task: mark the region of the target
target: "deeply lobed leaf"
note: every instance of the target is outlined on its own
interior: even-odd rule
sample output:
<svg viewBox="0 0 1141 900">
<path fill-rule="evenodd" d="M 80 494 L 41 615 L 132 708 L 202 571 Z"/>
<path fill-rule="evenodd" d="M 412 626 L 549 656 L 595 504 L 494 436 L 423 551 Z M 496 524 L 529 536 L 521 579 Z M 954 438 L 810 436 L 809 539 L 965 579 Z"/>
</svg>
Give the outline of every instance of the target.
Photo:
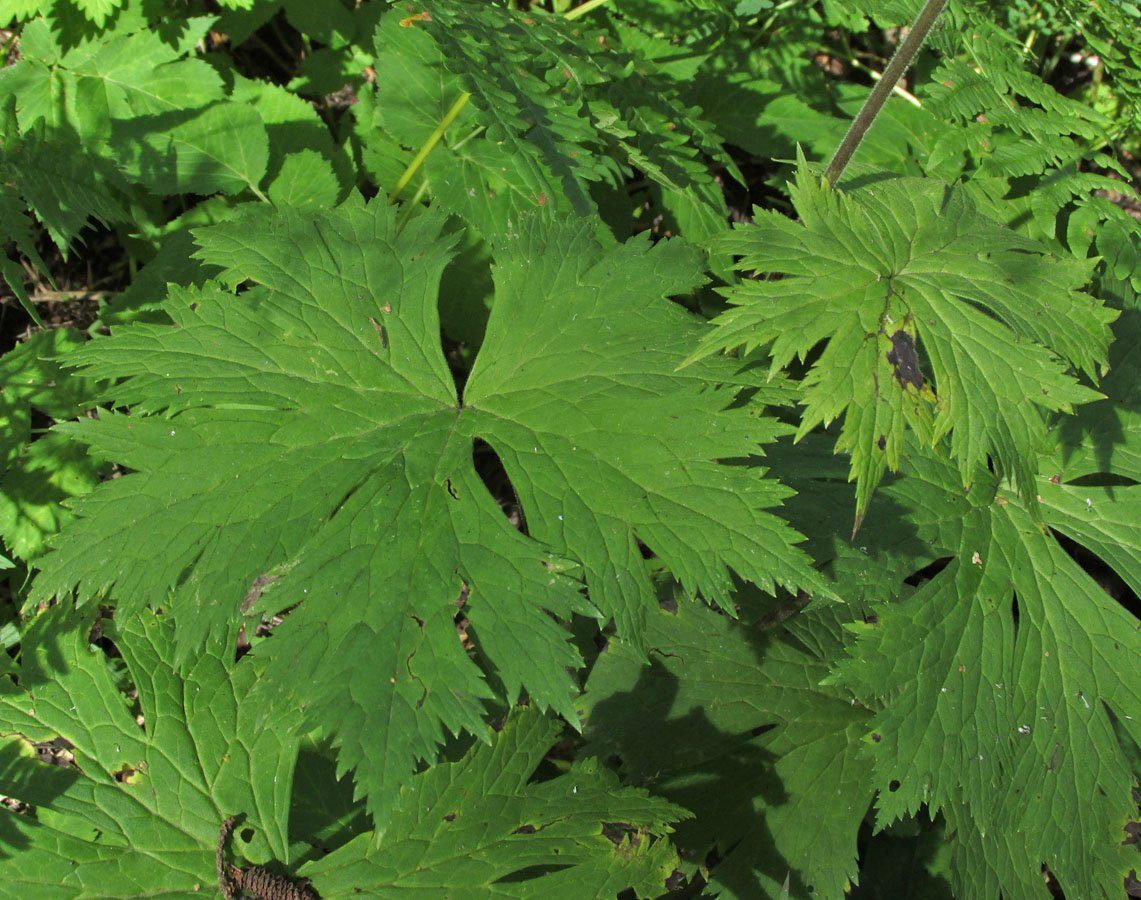
<svg viewBox="0 0 1141 900">
<path fill-rule="evenodd" d="M 916 459 L 889 495 L 923 494 L 938 514 L 920 526 L 948 565 L 910 596 L 876 606 L 870 623 L 856 626 L 859 639 L 833 677 L 878 711 L 866 740 L 880 790 L 878 826 L 928 805 L 943 809 L 957 835 L 952 858 L 958 891 L 965 897 L 1049 896 L 1040 874 L 1045 863 L 1067 892 L 1096 897 L 1099 885 L 1119 884 L 1136 860 L 1122 842 L 1125 824 L 1136 815 L 1129 744 L 1141 742 L 1141 692 L 1122 675 L 1141 651 L 1137 620 L 1097 585 L 1009 493 L 964 499 L 954 471 L 944 463 Z M 1103 535 L 1114 534 L 1113 547 L 1141 546 L 1133 515 L 1136 488 L 1095 489 L 1053 485 L 1044 477 L 1037 483 L 1045 523 L 1104 554 L 1136 590 L 1141 574 L 1132 558 L 1109 546 Z"/>
<path fill-rule="evenodd" d="M 979 215 L 964 194 L 930 179 L 884 179 L 857 189 L 837 191 L 815 185 L 803 168 L 792 194 L 802 221 L 798 224 L 770 211 L 714 243 L 717 248 L 741 256 L 740 268 L 771 276 L 725 290 L 733 307 L 715 320 L 721 327 L 704 340 L 702 354 L 737 347 L 770 346 L 774 372 L 828 340 L 806 377 L 805 411 L 797 436 L 845 414 L 837 449 L 851 451 L 851 477 L 857 480 L 857 526 L 883 473 L 900 465 L 906 423 L 932 446 L 947 432 L 965 484 L 990 457 L 1031 498 L 1036 454 L 1046 448 L 1046 411 L 1065 411 L 1099 396 L 1065 371 L 1068 363 L 1094 378 L 1107 357 L 1108 325 L 1117 314 L 1078 290 L 1089 277 L 1090 264 L 1047 255 L 1042 247 Z"/>
<path fill-rule="evenodd" d="M 715 860 L 706 877 L 722 898 L 778 897 L 784 887 L 792 897 L 839 897 L 856 881 L 857 834 L 872 798 L 874 788 L 863 772 L 861 739 L 871 717 L 865 708 L 853 704 L 846 690 L 821 684 L 828 671 L 828 660 L 841 651 L 843 633 L 837 624 L 851 615 L 843 606 L 808 611 L 790 628 L 758 629 L 690 603 L 652 615 L 649 630 L 652 663 L 648 668 L 626 648 L 610 645 L 593 667 L 582 702 L 588 751 L 605 759 L 620 759 L 624 777 L 692 810 L 697 817 L 679 825 L 676 839 L 689 871 L 701 860 Z M 828 840 L 821 842 L 816 810 L 829 809 Z"/>
<path fill-rule="evenodd" d="M 166 897 L 172 900 L 190 900 L 214 880 L 214 849 L 222 817 L 241 810 L 260 836 L 248 852 L 255 857 L 289 860 L 290 846 L 284 830 L 296 752 L 296 717 L 286 713 L 272 730 L 258 727 L 255 708 L 240 702 L 254 682 L 255 670 L 211 651 L 182 666 L 173 666 L 174 630 L 168 616 L 128 617 L 122 631 L 111 631 L 138 691 L 143 726 L 137 724 L 110 672 L 105 654 L 87 643 L 95 617 L 58 606 L 33 620 L 22 635 L 18 686 L 6 677 L 0 685 L 0 735 L 9 739 L 3 750 L 5 794 L 32 807 L 24 817 L 5 809 L 1 842 L 20 851 L 2 861 L 1 897 L 101 898 Z M 63 768 L 37 759 L 29 744 L 68 750 L 74 762 Z"/>
<path fill-rule="evenodd" d="M 460 400 L 439 344 L 436 290 L 449 253 L 438 216 L 419 216 L 398 233 L 392 210 L 355 199 L 332 213 L 265 212 L 197 232 L 203 260 L 222 269 L 221 280 L 198 288 L 172 288 L 166 307 L 175 327 L 135 324 L 87 347 L 79 357 L 92 374 L 133 373 L 111 395 L 134 412 L 68 425 L 65 429 L 136 472 L 107 484 L 76 505 L 81 518 L 43 565 L 35 598 L 79 588 L 81 601 L 106 591 L 128 612 L 171 592 L 183 654 L 218 636 L 243 613 L 299 606 L 276 632 L 264 692 L 269 708 L 299 705 L 337 737 L 342 767 L 351 767 L 378 823 L 386 821 L 418 759 L 432 757 L 446 730 L 484 734 L 482 700 L 493 694 L 479 666 L 492 670 L 511 701 L 522 693 L 574 720 L 572 669 L 580 660 L 557 621 L 576 611 L 616 620 L 620 636 L 640 647 L 646 614 L 656 605 L 640 541 L 664 558 L 689 588 L 725 604 L 731 569 L 763 586 L 820 587 L 787 526 L 766 510 L 788 493 L 756 470 L 715 461 L 751 455 L 782 429 L 741 409 L 727 410 L 734 393 L 715 389 L 736 374 L 725 359 L 676 371 L 696 343 L 700 325 L 663 296 L 688 290 L 701 280 L 698 251 L 674 241 L 651 249 L 643 240 L 603 251 L 591 236 L 592 224 L 524 225 L 497 249 L 496 300 L 486 339 Z M 474 440 L 487 441 L 502 461 L 522 503 L 526 534 L 511 526 L 471 465 Z M 459 608 L 470 621 L 477 657 L 466 654 L 453 622 Z M 95 551 L 110 539 L 127 550 L 114 558 Z M 589 595 L 567 575 L 581 567 Z M 254 284 L 237 296 L 225 285 Z"/>
<path fill-rule="evenodd" d="M 631 888 L 640 896 L 657 896 L 677 864 L 676 854 L 664 838 L 669 823 L 685 817 L 685 811 L 643 790 L 619 786 L 617 777 L 594 761 L 580 762 L 554 780 L 533 781 L 534 770 L 558 734 L 559 725 L 529 710 L 513 714 L 489 746 L 476 746 L 460 762 L 438 765 L 418 776 L 405 788 L 405 801 L 382 835 L 362 835 L 306 870 L 318 881 L 327 900 L 372 891 L 378 896 L 397 892 L 412 897 L 503 898 L 561 897 L 570 900 L 594 900 Z"/>
</svg>

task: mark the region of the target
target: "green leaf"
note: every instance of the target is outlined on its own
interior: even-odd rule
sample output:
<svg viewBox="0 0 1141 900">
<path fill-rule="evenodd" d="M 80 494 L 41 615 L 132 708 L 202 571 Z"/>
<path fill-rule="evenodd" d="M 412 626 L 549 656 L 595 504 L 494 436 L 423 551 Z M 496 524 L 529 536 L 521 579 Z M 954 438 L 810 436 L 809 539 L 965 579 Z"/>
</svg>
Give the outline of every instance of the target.
<svg viewBox="0 0 1141 900">
<path fill-rule="evenodd" d="M 10 468 L 0 476 L 0 537 L 15 556 L 30 561 L 46 552 L 46 538 L 55 534 L 74 517 L 63 501 L 90 492 L 100 480 L 100 465 L 87 454 L 83 446 L 59 434 L 48 434 L 23 448 L 20 456 Z"/>
<path fill-rule="evenodd" d="M 825 433 L 813 433 L 794 445 L 790 439 L 782 439 L 765 453 L 772 466 L 796 492 L 781 511 L 796 530 L 807 538 L 803 546 L 821 570 L 833 579 L 833 589 L 851 604 L 894 597 L 905 579 L 941 558 L 940 551 L 916 535 L 916 526 L 943 518 L 945 497 L 940 491 L 933 496 L 922 479 L 887 476 L 885 481 L 893 490 L 877 492 L 870 502 L 865 519 L 866 525 L 852 541 L 847 538 L 855 513 L 855 498 L 845 482 L 847 464 L 832 453 L 832 443 Z"/>
<path fill-rule="evenodd" d="M 493 6 L 444 0 L 427 4 L 423 19 L 396 8 L 384 16 L 375 32 L 376 105 L 358 111 L 358 134 L 367 163 L 389 191 L 393 186 L 387 158 L 394 148 L 376 149 L 377 140 L 416 151 L 426 143 L 453 104 L 467 91 L 472 96 L 423 164 L 427 189 L 445 208 L 466 218 L 488 239 L 504 235 L 525 211 L 541 217 L 584 216 L 597 209 L 592 193 L 599 182 L 617 186 L 633 166 L 662 188 L 672 206 L 680 209 L 700 240 L 726 219 L 725 205 L 705 157 L 714 158 L 737 178 L 743 178 L 699 110 L 685 107 L 675 86 L 649 62 L 610 50 L 602 33 L 585 34 L 558 16 L 522 14 Z"/>
<path fill-rule="evenodd" d="M 486 238 L 502 235 L 525 212 L 540 216 L 584 214 L 595 210 L 585 184 L 600 177 L 588 146 L 596 141 L 592 132 L 573 110 L 580 96 L 560 96 L 557 107 L 550 96 L 555 91 L 531 70 L 554 65 L 560 55 L 577 51 L 561 32 L 550 32 L 550 40 L 535 39 L 513 15 L 503 10 L 446 4 L 448 21 L 461 14 L 475 19 L 463 22 L 464 34 L 480 37 L 477 44 L 454 40 L 448 31 L 430 33 L 424 29 L 437 26 L 407 20 L 406 10 L 392 10 L 380 20 L 375 35 L 376 104 L 371 118 L 358 114 L 362 153 L 375 157 L 375 141 L 393 141 L 413 152 L 420 150 L 464 91 L 474 89 L 472 97 L 424 162 L 423 176 L 432 195 L 444 208 L 462 215 Z M 506 71 L 486 57 L 493 34 L 497 60 L 504 52 L 515 58 L 516 66 Z M 567 182 L 568 192 L 559 181 L 569 154 L 582 157 L 583 163 Z M 370 165 L 387 191 L 396 186 L 378 166 L 380 160 Z M 403 165 L 389 174 L 398 178 Z M 535 122 L 534 135 L 525 119 Z"/>
<path fill-rule="evenodd" d="M 346 194 L 353 180 L 352 164 L 343 148 L 337 146 L 327 126 L 311 103 L 277 85 L 245 78 L 235 72 L 226 72 L 233 85 L 230 100 L 236 104 L 254 107 L 264 123 L 270 149 L 265 178 L 270 184 L 282 178 L 287 165 L 296 174 L 288 177 L 299 178 L 302 161 L 311 181 L 309 197 L 320 194 L 333 195 L 321 205 L 331 206 Z"/>
<path fill-rule="evenodd" d="M 0 358 L 0 483 L 0 536 L 13 554 L 27 561 L 45 552 L 45 538 L 56 533 L 61 526 L 75 517 L 61 501 L 89 492 L 99 480 L 99 465 L 77 444 L 58 434 L 41 435 L 33 442 L 32 421 L 36 413 L 59 419 L 70 419 L 95 400 L 99 389 L 93 381 L 67 373 L 58 360 L 84 344 L 81 336 L 65 329 L 38 332 Z"/>
<path fill-rule="evenodd" d="M 1082 407 L 1075 416 L 1061 420 L 1053 435 L 1057 444 L 1052 467 L 1045 473 L 1067 482 L 1103 473 L 1141 483 L 1141 309 L 1127 308 L 1113 327 L 1116 338 L 1110 353 L 1110 372 L 1099 385 L 1107 398 Z"/>
<path fill-rule="evenodd" d="M 256 191 L 268 164 L 268 139 L 262 117 L 248 103 L 226 100 L 220 74 L 204 60 L 183 58 L 210 24 L 210 18 L 186 19 L 186 32 L 173 39 L 151 30 L 109 36 L 99 41 L 85 42 L 52 60 L 25 59 L 0 81 L 0 92 L 18 98 L 20 124 L 26 131 L 42 118 L 48 140 L 74 142 L 73 152 L 93 156 L 102 162 L 97 172 L 112 164 L 125 176 L 159 193 L 236 193 L 248 188 Z M 82 179 L 83 166 L 67 176 Z"/>
<path fill-rule="evenodd" d="M 354 198 L 336 212 L 260 212 L 197 232 L 203 261 L 223 268 L 222 280 L 195 290 L 172 287 L 166 308 L 175 327 L 140 324 L 88 345 L 81 358 L 92 374 L 132 375 L 110 394 L 131 416 L 108 414 L 64 428 L 135 472 L 107 484 L 76 505 L 80 519 L 45 562 L 33 593 L 40 599 L 78 587 L 81 601 L 107 591 L 128 612 L 171 592 L 184 654 L 249 610 L 270 612 L 300 604 L 276 632 L 266 689 L 272 703 L 301 705 L 337 739 L 341 768 L 354 768 L 373 817 L 383 826 L 419 759 L 433 757 L 446 729 L 485 735 L 482 700 L 494 695 L 479 666 L 491 670 L 509 702 L 526 690 L 534 703 L 574 718 L 572 669 L 580 660 L 557 621 L 576 611 L 617 621 L 619 635 L 639 647 L 646 616 L 656 604 L 641 546 L 654 550 L 690 589 L 726 605 L 731 571 L 760 585 L 820 588 L 790 528 L 769 512 L 788 492 L 753 468 L 715 462 L 749 457 L 784 428 L 731 405 L 735 367 L 722 358 L 678 372 L 702 326 L 665 296 L 690 290 L 701 281 L 698 250 L 681 243 L 636 241 L 603 252 L 591 235 L 594 224 L 528 225 L 496 249 L 496 299 L 485 339 L 460 401 L 439 343 L 436 296 L 452 239 L 440 239 L 440 216 L 415 217 L 397 234 L 392 208 Z M 495 450 L 522 504 L 526 534 L 512 526 L 471 465 L 476 438 Z M 464 651 L 453 621 L 459 607 L 470 621 L 476 662 Z M 582 569 L 590 599 L 570 576 Z M 110 542 L 125 552 L 113 557 L 99 550 Z M 254 284 L 238 296 L 222 285 Z"/>
<path fill-rule="evenodd" d="M 109 16 L 113 14 L 122 4 L 123 0 L 73 0 L 78 8 L 83 12 L 85 16 L 97 26 L 102 26 Z"/>
<path fill-rule="evenodd" d="M 328 162 L 315 151 L 306 149 L 285 156 L 277 173 L 269 185 L 267 195 L 275 206 L 299 208 L 308 207 L 330 208 L 335 205 L 340 189 L 337 178 Z"/>
<path fill-rule="evenodd" d="M 49 106 L 21 107 L 19 120 L 25 128 L 41 116 L 52 126 L 66 120 L 85 141 L 110 138 L 115 122 L 128 123 L 136 116 L 155 116 L 176 111 L 199 110 L 222 99 L 222 83 L 217 71 L 200 59 L 181 59 L 190 48 L 167 40 L 152 30 L 114 36 L 104 42 L 84 44 L 66 53 L 59 62 L 58 78 L 64 95 Z M 188 23 L 196 28 L 198 38 L 205 32 L 210 19 L 193 19 Z M 71 103 L 62 103 L 68 93 L 74 95 Z M 100 148 L 101 155 L 106 155 L 106 148 Z"/>
<path fill-rule="evenodd" d="M 263 120 L 255 108 L 232 102 L 220 102 L 197 110 L 180 110 L 154 115 L 138 115 L 117 124 L 111 141 L 126 175 L 146 183 L 151 190 L 161 193 L 238 193 L 246 189 L 256 190 L 266 171 L 268 160 L 268 139 Z"/>
<path fill-rule="evenodd" d="M 583 217 L 596 210 L 587 188 L 591 182 L 620 177 L 620 167 L 613 161 L 588 150 L 598 142 L 590 121 L 583 114 L 583 86 L 605 78 L 597 61 L 579 47 L 570 27 L 556 18 L 524 16 L 492 6 L 444 1 L 424 4 L 431 16 L 424 24 L 436 40 L 446 66 L 460 76 L 480 114 L 479 122 L 487 127 L 487 139 L 501 145 L 528 189 L 529 200 L 539 206 L 549 203 Z"/>
<path fill-rule="evenodd" d="M 514 714 L 489 746 L 477 746 L 458 762 L 438 765 L 413 779 L 404 790 L 405 798 L 386 830 L 376 835 L 363 835 L 303 871 L 319 885 L 325 900 L 361 894 L 465 898 L 501 897 L 512 898 L 560 897 L 569 900 L 596 900 L 632 888 L 638 896 L 658 896 L 677 863 L 676 853 L 663 837 L 669 823 L 686 816 L 685 811 L 642 790 L 619 786 L 617 778 L 593 761 L 573 764 L 568 772 L 548 781 L 533 781 L 534 770 L 558 735 L 561 726 L 530 711 Z"/>
<path fill-rule="evenodd" d="M 4 186 L 0 191 L 0 235 L 7 245 L 15 247 L 38 272 L 46 273 L 47 269 L 35 246 L 31 219 L 23 201 L 11 188 Z M 0 272 L 6 285 L 38 328 L 43 328 L 44 324 L 29 296 L 24 283 L 25 271 L 13 256 L 0 256 Z"/>
<path fill-rule="evenodd" d="M 336 778 L 336 763 L 330 740 L 311 734 L 301 738 L 294 778 L 293 800 L 290 811 L 289 828 L 291 837 L 327 852 L 348 842 L 353 837 L 371 829 L 364 803 L 354 798 L 355 786 L 350 778 Z"/>
<path fill-rule="evenodd" d="M 66 257 L 92 217 L 108 223 L 129 221 L 124 195 L 125 183 L 117 171 L 103 160 L 91 159 L 84 153 L 74 135 L 50 134 L 42 120 L 24 134 L 20 134 L 13 119 L 5 135 L 0 153 L 0 177 L 20 195 Z M 43 270 L 43 265 L 26 230 L 28 226 L 17 218 L 10 199 L 4 217 L 5 232 L 16 241 L 20 251 Z"/>
<path fill-rule="evenodd" d="M 646 612 L 657 604 L 650 583 L 641 573 L 636 537 L 662 557 L 686 588 L 722 604 L 731 585 L 726 565 L 766 589 L 810 583 L 787 544 L 799 538 L 762 507 L 777 505 L 786 492 L 751 469 L 712 462 L 752 454 L 785 429 L 770 419 L 724 409 L 735 399 L 717 385 L 735 381 L 735 366 L 722 364 L 680 372 L 675 369 L 704 329 L 678 306 L 661 302 L 660 297 L 687 291 L 700 282 L 698 252 L 681 242 L 662 243 L 651 250 L 641 238 L 601 253 L 587 226 L 527 230 L 497 251 L 495 301 L 484 342 L 464 392 L 475 426 L 499 454 L 523 503 L 531 535 L 567 550 L 586 565 L 592 602 L 617 619 L 620 635 L 639 635 Z"/>
<path fill-rule="evenodd" d="M 14 739 L 3 749 L 5 794 L 32 806 L 27 815 L 17 816 L 5 808 L 0 840 L 18 845 L 20 852 L 0 861 L 0 898 L 165 898 L 191 900 L 215 882 L 214 852 L 221 820 L 241 811 L 258 836 L 245 852 L 260 861 L 290 859 L 290 843 L 284 831 L 296 750 L 296 720 L 287 715 L 270 728 L 258 728 L 251 704 L 240 704 L 256 678 L 252 660 L 234 664 L 233 651 L 205 653 L 182 667 L 173 667 L 173 627 L 168 617 L 143 613 L 117 632 L 104 620 L 101 628 L 120 650 L 138 692 L 142 726 L 117 688 L 104 653 L 87 642 L 96 619 L 58 606 L 32 619 L 22 635 L 18 685 L 6 677 L 0 685 L 0 735 Z M 74 763 L 63 768 L 36 758 L 28 743 L 67 749 Z"/>
<path fill-rule="evenodd" d="M 0 5 L 0 15 L 7 25 L 12 19 L 23 20 L 41 11 L 45 4 L 44 0 L 1 0 Z"/>
<path fill-rule="evenodd" d="M 1048 897 L 1040 869 L 1045 864 L 1067 894 L 1097 897 L 1100 885 L 1120 884 L 1137 857 L 1122 845 L 1124 824 L 1136 817 L 1135 776 L 1118 733 L 1141 743 L 1141 690 L 1123 675 L 1141 652 L 1141 633 L 1134 618 L 1079 567 L 1047 529 L 1036 523 L 1014 496 L 1004 491 L 978 506 L 962 496 L 954 470 L 944 463 L 916 459 L 907 470 L 928 484 L 929 503 L 944 513 L 919 531 L 950 559 L 946 567 L 907 598 L 876 606 L 874 623 L 858 627 L 859 640 L 833 676 L 878 710 L 867 741 L 880 790 L 878 822 L 881 826 L 926 804 L 943 809 L 957 835 L 951 858 L 958 896 Z M 1136 585 L 1141 532 L 1136 526 L 1137 486 L 1107 490 L 1056 486 L 1044 477 L 1035 485 L 1042 497 L 1040 512 L 1045 524 L 1089 545 Z"/>
<path fill-rule="evenodd" d="M 1105 361 L 1114 312 L 1078 290 L 1089 276 L 1090 264 L 1048 256 L 1042 247 L 977 214 L 963 193 L 929 179 L 886 179 L 849 191 L 817 186 L 802 166 L 793 194 L 801 223 L 768 211 L 713 246 L 742 257 L 741 269 L 784 276 L 773 280 L 747 281 L 724 292 L 734 307 L 716 319 L 720 327 L 705 340 L 701 355 L 738 346 L 770 346 L 773 372 L 825 341 L 829 342 L 806 376 L 805 412 L 797 436 L 845 414 L 837 449 L 851 452 L 851 477 L 857 480 L 857 528 L 882 472 L 899 468 L 907 423 L 932 446 L 947 433 L 965 485 L 990 455 L 1026 496 L 1033 498 L 1034 458 L 1047 447 L 1044 411 L 1063 411 L 1101 396 L 1080 384 L 1064 368 L 1068 363 L 1094 378 Z"/>
<path fill-rule="evenodd" d="M 687 860 L 704 860 L 713 852 L 722 859 L 707 875 L 724 898 L 777 897 L 788 877 L 793 897 L 840 897 L 856 877 L 856 835 L 873 795 L 872 783 L 863 770 L 861 740 L 870 717 L 865 708 L 854 706 L 845 691 L 820 686 L 830 658 L 840 649 L 839 630 L 830 609 L 800 615 L 792 631 L 751 629 L 709 609 L 683 602 L 676 613 L 661 611 L 652 616 L 647 637 L 652 663 L 648 669 L 626 647 L 611 645 L 594 666 L 582 702 L 588 751 L 606 759 L 620 758 L 624 777 L 692 810 L 697 818 L 680 826 L 675 840 Z M 822 843 L 813 810 L 829 810 L 829 839 Z"/>
</svg>

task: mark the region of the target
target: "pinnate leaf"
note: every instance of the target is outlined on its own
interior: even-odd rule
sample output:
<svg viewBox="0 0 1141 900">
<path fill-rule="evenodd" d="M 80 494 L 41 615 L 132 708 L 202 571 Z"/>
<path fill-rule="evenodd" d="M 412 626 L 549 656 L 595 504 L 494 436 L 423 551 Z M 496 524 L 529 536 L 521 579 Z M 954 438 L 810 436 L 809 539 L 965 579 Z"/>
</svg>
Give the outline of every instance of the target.
<svg viewBox="0 0 1141 900">
<path fill-rule="evenodd" d="M 743 178 L 699 110 L 685 106 L 674 83 L 662 75 L 653 62 L 614 50 L 602 33 L 590 33 L 558 16 L 450 0 L 431 0 L 415 16 L 398 7 L 382 17 L 374 37 L 377 90 L 375 107 L 368 94 L 357 124 L 362 156 L 386 188 L 399 171 L 391 157 L 420 149 L 458 99 L 463 107 L 423 164 L 426 187 L 443 208 L 461 215 L 489 240 L 506 233 L 522 212 L 555 218 L 595 211 L 594 184 L 616 185 L 635 168 L 661 189 L 665 205 L 699 237 L 719 229 L 727 211 L 704 155 L 714 158 L 738 179 Z"/>
</svg>

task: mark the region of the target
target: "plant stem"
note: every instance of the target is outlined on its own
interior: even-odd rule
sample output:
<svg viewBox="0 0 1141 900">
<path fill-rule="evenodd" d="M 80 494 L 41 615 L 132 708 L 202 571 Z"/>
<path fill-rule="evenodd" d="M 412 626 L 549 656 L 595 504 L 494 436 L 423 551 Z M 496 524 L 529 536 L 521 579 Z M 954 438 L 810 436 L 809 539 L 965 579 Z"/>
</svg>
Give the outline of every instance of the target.
<svg viewBox="0 0 1141 900">
<path fill-rule="evenodd" d="M 878 81 L 882 80 L 883 76 L 880 72 L 864 64 L 857 57 L 851 57 L 850 62 L 853 68 L 866 72 L 873 80 Z M 922 103 L 915 96 L 897 84 L 892 90 L 898 96 L 906 100 L 915 107 L 922 108 Z"/>
<path fill-rule="evenodd" d="M 825 172 L 823 177 L 834 186 L 888 98 L 918 51 L 948 0 L 926 0 L 913 25 L 855 118 Z"/>
<path fill-rule="evenodd" d="M 455 119 L 471 97 L 471 93 L 464 91 L 454 103 L 435 130 L 403 172 L 387 200 L 390 205 L 395 203 L 399 195 L 416 173 L 428 155 L 443 137 L 447 129 Z M 569 20 L 579 17 L 610 0 L 587 0 L 585 2 L 565 13 L 564 18 Z M 421 189 L 417 196 L 423 194 Z"/>
<path fill-rule="evenodd" d="M 577 18 L 610 1 L 608 0 L 587 0 L 578 6 L 571 9 L 564 13 L 564 18 L 568 20 L 572 20 Z"/>
<path fill-rule="evenodd" d="M 428 180 L 424 179 L 410 201 L 406 203 L 398 217 L 396 225 L 396 232 L 399 234 L 403 229 L 406 223 L 415 210 L 417 205 L 427 190 L 428 186 Z"/>
<path fill-rule="evenodd" d="M 439 143 L 447 129 L 459 114 L 472 95 L 465 90 L 453 104 L 432 134 L 421 148 L 405 170 L 398 181 L 388 199 L 389 204 L 394 204 L 398 196 L 420 167 L 430 152 Z"/>
</svg>

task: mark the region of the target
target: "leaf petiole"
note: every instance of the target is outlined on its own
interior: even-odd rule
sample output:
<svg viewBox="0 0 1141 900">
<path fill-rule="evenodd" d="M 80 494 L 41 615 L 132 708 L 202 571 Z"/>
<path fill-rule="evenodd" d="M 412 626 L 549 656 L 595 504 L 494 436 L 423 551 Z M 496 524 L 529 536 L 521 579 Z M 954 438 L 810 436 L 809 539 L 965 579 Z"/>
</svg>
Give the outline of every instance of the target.
<svg viewBox="0 0 1141 900">
<path fill-rule="evenodd" d="M 822 177 L 834 186 L 888 98 L 925 40 L 932 27 L 946 5 L 947 0 L 926 0 L 924 7 L 918 14 L 912 27 L 900 45 L 855 118 Z"/>
<path fill-rule="evenodd" d="M 471 97 L 471 93 L 465 91 L 458 97 L 432 134 L 421 148 L 402 174 L 388 199 L 390 205 L 394 204 L 398 196 L 415 174 L 429 154 L 440 141 L 448 128 L 460 113 Z"/>
<path fill-rule="evenodd" d="M 610 1 L 608 0 L 586 0 L 586 1 L 564 13 L 564 18 L 568 20 L 576 19 L 598 7 Z"/>
</svg>

